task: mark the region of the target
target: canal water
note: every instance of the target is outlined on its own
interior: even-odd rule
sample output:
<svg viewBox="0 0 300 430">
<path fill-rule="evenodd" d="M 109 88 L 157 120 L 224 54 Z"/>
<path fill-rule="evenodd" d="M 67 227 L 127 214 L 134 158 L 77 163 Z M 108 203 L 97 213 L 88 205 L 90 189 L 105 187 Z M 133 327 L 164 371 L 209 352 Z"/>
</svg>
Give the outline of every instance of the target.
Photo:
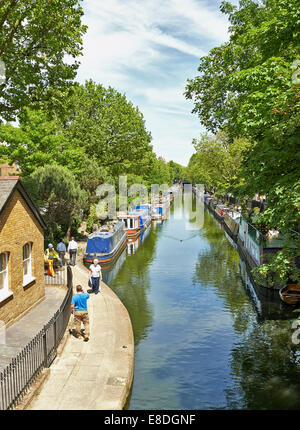
<svg viewBox="0 0 300 430">
<path fill-rule="evenodd" d="M 203 224 L 192 219 L 194 207 L 187 207 L 182 202 L 171 208 L 170 218 L 161 223 L 154 223 L 135 246 L 131 245 L 120 257 L 115 266 L 109 271 L 104 271 L 104 279 L 125 305 L 131 317 L 135 341 L 135 361 L 134 380 L 127 408 L 135 410 L 236 409 L 300 409 L 300 359 L 298 355 L 298 345 L 292 341 L 291 313 L 280 301 L 277 292 L 269 297 L 265 291 L 255 290 L 246 272 L 245 265 L 234 246 L 221 227 L 209 212 L 204 208 Z"/>
</svg>

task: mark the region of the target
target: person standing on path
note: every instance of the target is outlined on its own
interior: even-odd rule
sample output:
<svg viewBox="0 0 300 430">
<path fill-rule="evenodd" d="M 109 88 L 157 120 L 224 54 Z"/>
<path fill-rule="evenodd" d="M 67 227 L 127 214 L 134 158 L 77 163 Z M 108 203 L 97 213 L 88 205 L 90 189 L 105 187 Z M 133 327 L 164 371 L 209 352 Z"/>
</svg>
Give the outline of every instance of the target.
<svg viewBox="0 0 300 430">
<path fill-rule="evenodd" d="M 68 248 L 68 252 L 70 256 L 70 265 L 75 266 L 76 262 L 76 256 L 78 248 L 78 244 L 77 243 L 74 239 L 74 237 L 72 237 L 70 242 L 69 243 Z"/>
<path fill-rule="evenodd" d="M 44 260 L 45 258 L 45 261 L 48 265 L 48 269 L 46 273 L 46 274 L 50 276 L 55 277 L 54 266 L 54 259 L 59 259 L 59 257 L 52 244 L 49 244 L 47 249 L 46 250 Z"/>
<path fill-rule="evenodd" d="M 61 263 L 61 267 L 63 267 L 65 264 L 65 258 L 66 248 L 65 243 L 64 245 L 62 238 L 61 240 L 57 246 L 57 251 L 58 251 Z"/>
<path fill-rule="evenodd" d="M 102 278 L 102 274 L 101 267 L 98 263 L 98 259 L 94 259 L 93 264 L 91 264 L 89 268 L 90 272 L 90 278 L 92 289 L 95 294 L 98 294 L 99 290 L 101 290 L 101 285 L 100 285 Z"/>
<path fill-rule="evenodd" d="M 90 296 L 88 293 L 84 293 L 83 289 L 81 285 L 77 285 L 76 290 L 77 294 L 72 297 L 71 306 L 71 313 L 74 313 L 74 317 L 76 336 L 77 338 L 81 338 L 81 323 L 85 324 L 84 325 L 84 341 L 88 341 L 90 336 L 89 319 L 88 311 L 87 306 L 87 301 Z"/>
</svg>

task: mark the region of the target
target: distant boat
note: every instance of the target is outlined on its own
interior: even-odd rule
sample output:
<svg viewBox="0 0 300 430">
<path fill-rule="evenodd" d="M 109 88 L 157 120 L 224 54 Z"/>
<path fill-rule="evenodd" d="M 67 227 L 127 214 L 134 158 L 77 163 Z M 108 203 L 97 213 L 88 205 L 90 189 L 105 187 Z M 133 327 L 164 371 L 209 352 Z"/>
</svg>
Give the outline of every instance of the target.
<svg viewBox="0 0 300 430">
<path fill-rule="evenodd" d="M 239 227 L 241 214 L 238 212 L 231 209 L 230 209 L 228 213 L 225 214 L 224 219 L 224 224 L 227 229 L 227 230 L 232 237 L 236 240 L 239 232 Z"/>
<path fill-rule="evenodd" d="M 225 205 L 221 204 L 218 204 L 215 209 L 216 213 L 221 217 L 224 217 L 226 213 L 227 214 L 230 210 L 230 208 Z"/>
<path fill-rule="evenodd" d="M 127 241 L 127 235 L 125 230 L 125 226 L 124 222 L 117 221 L 105 224 L 96 231 L 89 236 L 85 253 L 83 259 L 85 263 L 92 263 L 95 258 L 97 258 L 100 265 L 107 264 L 117 257 L 126 245 Z"/>
<path fill-rule="evenodd" d="M 125 230 L 128 237 L 135 237 L 147 228 L 151 222 L 150 205 L 147 205 L 147 208 L 143 208 L 139 207 L 126 214 L 119 213 L 118 218 L 120 221 L 124 222 L 125 226 Z M 140 206 L 146 206 L 145 204 Z"/>
<path fill-rule="evenodd" d="M 299 303 L 300 301 L 300 285 L 296 284 L 287 284 L 287 285 L 279 290 L 279 295 L 283 302 L 290 305 L 295 305 Z"/>
<path fill-rule="evenodd" d="M 155 203 L 157 204 L 154 204 L 151 212 L 151 216 L 152 220 L 159 220 L 163 218 L 163 204 L 159 203 Z"/>
</svg>

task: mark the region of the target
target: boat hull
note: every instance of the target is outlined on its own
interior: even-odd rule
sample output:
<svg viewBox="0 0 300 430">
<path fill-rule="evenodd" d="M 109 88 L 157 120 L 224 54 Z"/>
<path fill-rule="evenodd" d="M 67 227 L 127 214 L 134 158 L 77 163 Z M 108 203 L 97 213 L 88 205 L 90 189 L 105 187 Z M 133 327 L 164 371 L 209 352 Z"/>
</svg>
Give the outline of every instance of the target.
<svg viewBox="0 0 300 430">
<path fill-rule="evenodd" d="M 141 228 L 131 229 L 125 229 L 126 233 L 129 239 L 130 238 L 137 238 L 140 234 L 141 232 L 146 230 L 150 224 L 151 223 L 151 219 L 150 217 L 144 225 L 142 229 Z"/>
<path fill-rule="evenodd" d="M 300 285 L 293 284 L 289 284 L 279 290 L 279 294 L 282 301 L 287 304 L 290 305 L 296 305 L 300 303 Z"/>
</svg>

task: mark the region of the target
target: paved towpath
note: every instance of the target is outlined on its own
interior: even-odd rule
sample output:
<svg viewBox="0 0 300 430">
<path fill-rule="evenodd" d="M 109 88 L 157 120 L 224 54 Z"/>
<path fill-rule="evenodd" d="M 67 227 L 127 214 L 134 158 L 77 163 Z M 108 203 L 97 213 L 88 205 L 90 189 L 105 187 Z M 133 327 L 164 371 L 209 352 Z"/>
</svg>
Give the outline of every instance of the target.
<svg viewBox="0 0 300 430">
<path fill-rule="evenodd" d="M 50 368 L 50 375 L 37 396 L 31 403 L 27 409 L 40 410 L 119 410 L 123 408 L 132 383 L 134 363 L 134 342 L 131 322 L 127 310 L 119 299 L 111 289 L 101 282 L 101 292 L 97 295 L 91 294 L 88 303 L 88 308 L 90 320 L 90 340 L 86 342 L 71 335 L 60 356 L 56 358 Z M 79 262 L 73 269 L 73 287 L 80 283 L 87 291 L 88 270 Z"/>
<path fill-rule="evenodd" d="M 49 321 L 59 308 L 66 294 L 67 290 L 66 288 L 54 286 L 45 286 L 45 297 L 43 301 L 36 306 L 18 321 L 8 328 L 6 330 L 4 339 L 0 338 L 0 371 L 10 363 L 12 359 L 16 357 L 18 353 L 22 351 L 25 346 L 32 340 Z"/>
</svg>

